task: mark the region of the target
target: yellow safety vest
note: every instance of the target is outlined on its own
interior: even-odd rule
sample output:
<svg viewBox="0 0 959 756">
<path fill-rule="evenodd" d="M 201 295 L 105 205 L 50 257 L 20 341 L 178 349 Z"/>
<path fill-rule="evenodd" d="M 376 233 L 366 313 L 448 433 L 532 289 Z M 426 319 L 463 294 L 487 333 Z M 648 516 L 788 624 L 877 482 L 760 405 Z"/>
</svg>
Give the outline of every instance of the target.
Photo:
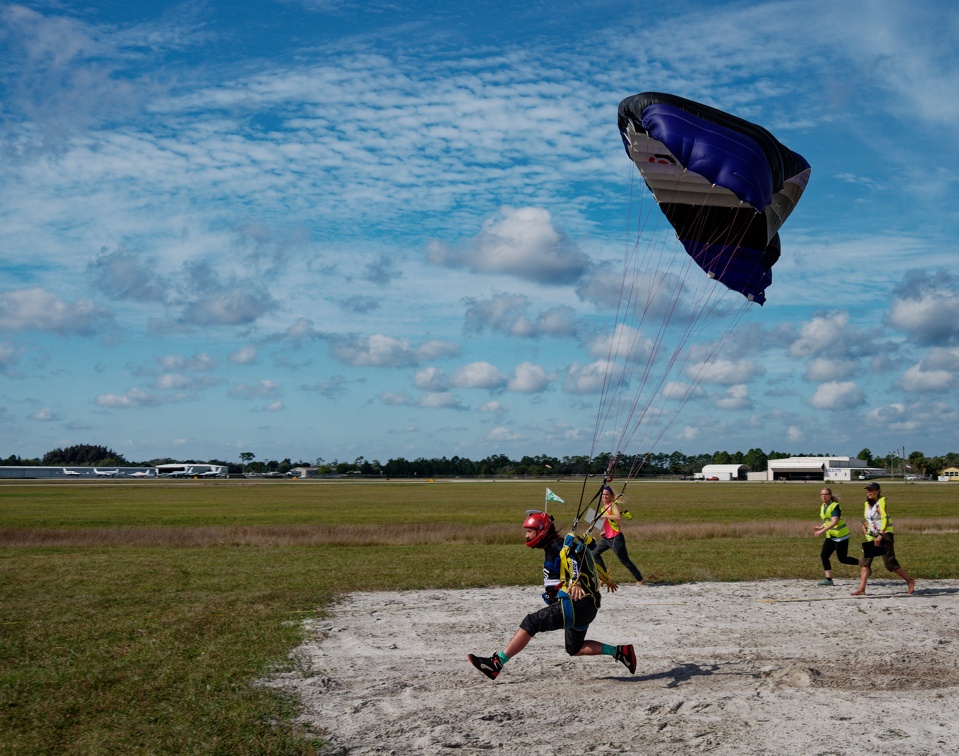
<svg viewBox="0 0 959 756">
<path fill-rule="evenodd" d="M 821 504 L 820 516 L 823 522 L 824 527 L 828 526 L 832 520 L 834 509 L 838 506 L 838 502 L 833 501 L 828 504 Z M 847 525 L 841 517 L 835 528 L 828 530 L 825 535 L 831 538 L 839 538 L 851 535 Z"/>
<path fill-rule="evenodd" d="M 874 524 L 880 532 L 894 534 L 893 524 L 891 518 L 887 515 L 885 497 L 881 497 L 877 500 L 878 510 L 878 517 L 875 518 L 875 522 L 869 524 Z M 864 519 L 869 523 L 869 514 L 870 504 L 868 500 L 864 503 Z M 870 541 L 874 540 L 875 536 L 867 533 L 866 538 Z"/>
</svg>

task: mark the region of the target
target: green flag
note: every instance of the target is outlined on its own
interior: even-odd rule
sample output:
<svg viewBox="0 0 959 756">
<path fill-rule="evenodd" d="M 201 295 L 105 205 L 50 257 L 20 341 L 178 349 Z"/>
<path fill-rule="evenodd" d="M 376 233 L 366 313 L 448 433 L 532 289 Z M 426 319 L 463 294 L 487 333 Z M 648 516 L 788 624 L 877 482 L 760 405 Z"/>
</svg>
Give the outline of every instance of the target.
<svg viewBox="0 0 959 756">
<path fill-rule="evenodd" d="M 554 493 L 548 488 L 546 488 L 546 502 L 552 501 L 562 503 L 564 503 L 564 500 Z"/>
</svg>

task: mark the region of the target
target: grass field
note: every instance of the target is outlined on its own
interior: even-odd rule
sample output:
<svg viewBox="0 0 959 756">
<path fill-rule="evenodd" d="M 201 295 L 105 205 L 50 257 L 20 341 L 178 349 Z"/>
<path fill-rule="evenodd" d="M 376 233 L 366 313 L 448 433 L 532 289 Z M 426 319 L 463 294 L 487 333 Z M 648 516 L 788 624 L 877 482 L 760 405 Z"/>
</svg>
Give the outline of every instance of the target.
<svg viewBox="0 0 959 756">
<path fill-rule="evenodd" d="M 293 726 L 296 704 L 254 683 L 287 663 L 287 653 L 301 641 L 301 620 L 320 614 L 343 592 L 537 584 L 541 577 L 539 557 L 522 546 L 521 520 L 526 509 L 542 507 L 546 484 L 569 503 L 550 506 L 561 527 L 569 525 L 583 482 L 447 482 L 177 481 L 13 481 L 0 483 L 0 753 L 311 753 L 322 740 Z M 810 535 L 818 515 L 819 484 L 645 483 L 630 484 L 627 505 L 635 518 L 624 527 L 632 555 L 649 579 L 669 582 L 779 578 L 819 579 L 819 539 Z M 918 579 L 959 578 L 959 486 L 940 484 L 884 484 L 897 534 L 897 553 L 907 570 Z M 862 512 L 862 483 L 832 486 L 844 503 L 844 515 L 854 526 Z M 852 576 L 856 568 L 833 565 L 837 576 Z M 613 561 L 614 578 L 625 571 Z"/>
</svg>

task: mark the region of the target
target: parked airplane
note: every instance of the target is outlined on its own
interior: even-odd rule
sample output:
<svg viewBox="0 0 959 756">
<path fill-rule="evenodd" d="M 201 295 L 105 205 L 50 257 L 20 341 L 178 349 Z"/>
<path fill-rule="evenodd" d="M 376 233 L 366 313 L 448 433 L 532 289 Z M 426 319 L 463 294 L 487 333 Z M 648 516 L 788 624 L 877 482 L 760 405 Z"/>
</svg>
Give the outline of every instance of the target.
<svg viewBox="0 0 959 756">
<path fill-rule="evenodd" d="M 197 473 L 198 477 L 226 477 L 226 473 L 221 471 L 217 469 L 212 469 L 201 473 Z"/>
<path fill-rule="evenodd" d="M 68 476 L 82 476 L 83 473 L 65 468 L 62 469 L 62 474 Z"/>
<path fill-rule="evenodd" d="M 94 467 L 94 474 L 99 477 L 116 477 L 119 473 L 119 469 L 109 470 L 105 470 L 101 471 Z"/>
<path fill-rule="evenodd" d="M 129 477 L 140 478 L 147 478 L 154 477 L 152 470 L 148 470 L 144 471 L 140 471 L 131 473 Z"/>
<path fill-rule="evenodd" d="M 195 474 L 192 467 L 188 467 L 182 470 L 178 470 L 168 473 L 165 477 L 190 477 Z"/>
</svg>

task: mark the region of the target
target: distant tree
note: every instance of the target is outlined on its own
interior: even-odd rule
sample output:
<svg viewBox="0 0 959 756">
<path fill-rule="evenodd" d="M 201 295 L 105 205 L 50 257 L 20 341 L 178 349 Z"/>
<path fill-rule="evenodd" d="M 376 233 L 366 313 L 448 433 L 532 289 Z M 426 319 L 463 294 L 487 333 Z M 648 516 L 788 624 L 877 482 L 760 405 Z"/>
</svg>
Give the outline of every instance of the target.
<svg viewBox="0 0 959 756">
<path fill-rule="evenodd" d="M 64 449 L 58 448 L 48 452 L 43 457 L 42 464 L 54 466 L 66 465 L 77 466 L 113 466 L 128 465 L 127 461 L 123 456 L 104 446 L 82 444 L 68 447 Z"/>
<path fill-rule="evenodd" d="M 244 452 L 239 455 L 240 460 L 245 464 L 252 462 L 256 455 L 251 452 Z"/>
<path fill-rule="evenodd" d="M 761 448 L 752 448 L 744 455 L 743 462 L 753 472 L 764 472 L 768 466 L 768 458 Z"/>
<path fill-rule="evenodd" d="M 715 451 L 712 456 L 712 464 L 731 464 L 731 458 L 729 453 L 725 451 Z"/>
<path fill-rule="evenodd" d="M 908 457 L 908 464 L 911 468 L 912 472 L 921 476 L 924 476 L 929 466 L 929 461 L 921 451 L 912 451 Z"/>
<path fill-rule="evenodd" d="M 25 459 L 13 454 L 0 462 L 0 466 L 40 466 L 42 463 L 40 459 Z"/>
<path fill-rule="evenodd" d="M 864 448 L 858 453 L 857 458 L 865 462 L 867 467 L 871 467 L 875 466 L 873 456 L 871 450 L 867 448 Z"/>
</svg>

